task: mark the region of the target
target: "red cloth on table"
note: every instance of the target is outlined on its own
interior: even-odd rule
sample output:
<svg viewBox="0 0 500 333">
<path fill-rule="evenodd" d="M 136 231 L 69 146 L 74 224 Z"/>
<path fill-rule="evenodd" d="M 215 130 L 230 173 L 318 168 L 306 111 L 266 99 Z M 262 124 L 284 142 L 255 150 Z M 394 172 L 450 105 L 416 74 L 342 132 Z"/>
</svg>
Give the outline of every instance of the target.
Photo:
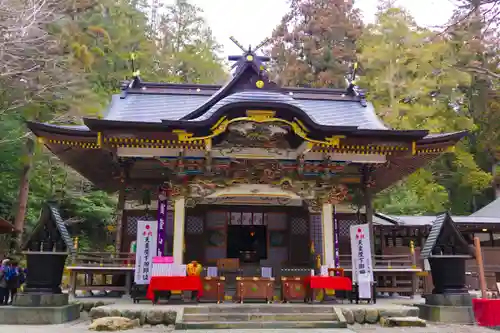
<svg viewBox="0 0 500 333">
<path fill-rule="evenodd" d="M 496 326 L 500 326 L 500 299 L 473 299 L 472 301 L 473 309 L 476 321 L 479 326 L 484 326 L 489 327 Z"/>
<path fill-rule="evenodd" d="M 198 291 L 198 298 L 203 296 L 203 286 L 201 278 L 198 276 L 155 276 L 151 277 L 146 296 L 148 300 L 154 300 L 154 291 L 171 291 L 175 290 L 186 291 Z"/>
<path fill-rule="evenodd" d="M 351 279 L 347 277 L 335 276 L 309 276 L 304 280 L 306 287 L 313 289 L 326 289 L 341 290 L 345 290 L 349 291 L 352 290 L 352 283 Z"/>
</svg>

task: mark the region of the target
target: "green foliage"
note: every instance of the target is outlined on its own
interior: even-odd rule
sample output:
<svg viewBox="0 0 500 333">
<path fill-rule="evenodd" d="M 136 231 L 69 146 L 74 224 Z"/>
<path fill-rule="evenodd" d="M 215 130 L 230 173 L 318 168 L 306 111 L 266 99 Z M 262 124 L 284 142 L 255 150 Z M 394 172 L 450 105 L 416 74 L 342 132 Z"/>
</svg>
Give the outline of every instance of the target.
<svg viewBox="0 0 500 333">
<path fill-rule="evenodd" d="M 130 79 L 134 70 L 140 70 L 141 79 L 151 81 L 216 83 L 226 78 L 223 64 L 217 55 L 220 47 L 202 18 L 200 9 L 184 1 L 177 1 L 165 11 L 157 31 L 152 31 L 148 17 L 149 9 L 146 1 L 104 0 L 97 2 L 91 0 L 57 1 L 48 0 L 40 11 L 56 14 L 47 18 L 57 18 L 40 23 L 39 27 L 45 32 L 43 46 L 51 47 L 51 66 L 40 67 L 20 82 L 19 76 L 0 75 L 0 216 L 14 220 L 21 173 L 26 158 L 24 150 L 25 140 L 29 133 L 24 124 L 25 120 L 34 120 L 42 122 L 81 124 L 81 116 L 100 116 L 110 99 L 110 95 L 119 91 L 120 81 Z M 79 236 L 81 249 L 103 250 L 112 247 L 112 236 L 106 229 L 115 219 L 116 196 L 96 190 L 76 173 L 63 164 L 42 146 L 37 145 L 30 174 L 30 191 L 25 224 L 28 232 L 37 220 L 43 203 L 48 199 L 57 200 L 73 234 Z M 10 20 L 7 24 L 17 24 L 18 20 Z M 131 54 L 135 54 L 136 58 L 132 66 Z M 15 65 L 21 68 L 28 65 L 21 63 Z M 45 48 L 41 47 L 35 50 L 43 53 Z M 0 17 L 3 13 L 4 7 L 0 6 Z M 30 42 L 22 40 L 18 44 Z M 38 84 L 31 86 L 32 81 Z"/>
<path fill-rule="evenodd" d="M 433 132 L 450 132 L 464 130 L 476 132 L 481 130 L 474 118 L 468 114 L 469 102 L 468 88 L 473 84 L 470 74 L 458 69 L 462 58 L 456 51 L 454 44 L 445 38 L 437 38 L 434 32 L 418 27 L 410 15 L 400 8 L 389 7 L 380 8 L 375 24 L 368 26 L 360 40 L 361 52 L 359 56 L 363 67 L 363 76 L 359 84 L 367 89 L 379 115 L 385 122 L 395 128 L 406 129 L 425 128 Z M 426 168 L 411 176 L 402 183 L 379 195 L 377 205 L 381 211 L 410 214 L 436 213 L 450 208 L 455 214 L 470 214 L 474 208 L 474 198 L 491 185 L 491 174 L 478 166 L 474 152 L 474 145 L 469 141 L 465 140 L 456 147 L 454 154 L 446 154 Z"/>
<path fill-rule="evenodd" d="M 436 183 L 431 171 L 422 169 L 411 175 L 399 185 L 392 187 L 386 190 L 377 197 L 374 202 L 375 209 L 389 214 L 402 215 L 416 215 L 435 214 L 446 210 L 448 205 L 448 193 L 445 187 Z"/>
</svg>

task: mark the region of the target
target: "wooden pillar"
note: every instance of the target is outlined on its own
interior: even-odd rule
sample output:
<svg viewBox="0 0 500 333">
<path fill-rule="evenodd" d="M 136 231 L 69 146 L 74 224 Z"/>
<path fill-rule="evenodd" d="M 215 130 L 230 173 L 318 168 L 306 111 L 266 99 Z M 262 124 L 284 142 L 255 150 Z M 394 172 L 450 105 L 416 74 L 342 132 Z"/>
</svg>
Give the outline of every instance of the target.
<svg viewBox="0 0 500 333">
<path fill-rule="evenodd" d="M 27 206 L 29 190 L 29 175 L 31 168 L 32 163 L 32 159 L 34 152 L 34 141 L 28 137 L 26 144 L 26 148 L 25 157 L 21 174 L 19 188 L 16 214 L 15 218 L 14 227 L 18 233 L 15 239 L 15 248 L 18 249 L 21 243 Z"/>
<path fill-rule="evenodd" d="M 174 199 L 174 215 L 173 250 L 173 256 L 175 264 L 183 264 L 184 244 L 184 238 L 185 216 L 185 197 L 179 197 Z"/>
<path fill-rule="evenodd" d="M 323 265 L 327 265 L 334 264 L 334 254 L 335 248 L 334 250 L 333 227 L 333 205 L 329 203 L 324 203 L 322 207 L 322 216 L 323 238 Z"/>
<path fill-rule="evenodd" d="M 374 214 L 373 206 L 372 193 L 371 189 L 366 180 L 363 185 L 363 191 L 365 203 L 365 208 L 366 220 L 369 227 L 370 241 L 372 256 L 372 264 L 375 268 L 375 262 L 374 258 L 375 254 L 375 243 L 373 225 L 373 212 Z M 366 170 L 367 175 L 368 177 L 370 171 Z M 365 176 L 365 180 L 369 178 Z"/>
<path fill-rule="evenodd" d="M 122 248 L 123 228 L 123 218 L 126 199 L 126 195 L 125 186 L 120 189 L 117 208 L 116 219 L 116 225 L 115 248 L 115 252 L 118 253 L 122 252 L 121 246 Z M 123 252 L 127 252 L 129 251 L 125 251 Z"/>
<path fill-rule="evenodd" d="M 481 297 L 483 298 L 487 298 L 486 291 L 487 288 L 486 285 L 484 270 L 484 265 L 482 255 L 481 247 L 481 243 L 478 237 L 474 237 L 474 242 L 476 261 L 478 269 L 479 280 L 481 292 Z"/>
</svg>

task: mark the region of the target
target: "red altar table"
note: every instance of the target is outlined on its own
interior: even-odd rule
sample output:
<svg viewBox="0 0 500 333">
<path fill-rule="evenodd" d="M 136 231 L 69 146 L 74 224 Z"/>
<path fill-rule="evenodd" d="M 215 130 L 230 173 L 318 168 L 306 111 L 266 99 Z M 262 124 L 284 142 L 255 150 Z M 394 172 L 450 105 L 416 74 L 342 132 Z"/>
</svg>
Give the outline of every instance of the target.
<svg viewBox="0 0 500 333">
<path fill-rule="evenodd" d="M 472 301 L 475 318 L 479 326 L 491 327 L 500 326 L 500 299 L 481 299 L 473 299 Z"/>
<path fill-rule="evenodd" d="M 314 289 L 326 289 L 337 290 L 352 291 L 352 282 L 350 278 L 341 276 L 309 276 L 304 279 L 304 286 L 307 291 L 307 300 L 312 301 Z"/>
<path fill-rule="evenodd" d="M 203 286 L 201 278 L 198 276 L 153 276 L 148 287 L 146 298 L 154 302 L 155 300 L 155 292 L 162 291 L 172 291 L 176 290 L 183 291 L 196 291 L 197 293 L 196 297 L 198 301 L 203 295 Z"/>
</svg>

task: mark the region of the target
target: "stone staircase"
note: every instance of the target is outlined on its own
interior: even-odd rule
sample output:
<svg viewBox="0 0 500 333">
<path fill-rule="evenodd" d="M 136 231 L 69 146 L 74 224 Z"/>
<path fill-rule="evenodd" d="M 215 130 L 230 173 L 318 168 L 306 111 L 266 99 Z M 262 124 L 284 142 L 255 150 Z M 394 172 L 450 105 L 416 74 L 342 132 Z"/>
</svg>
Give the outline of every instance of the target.
<svg viewBox="0 0 500 333">
<path fill-rule="evenodd" d="M 340 313 L 340 317 L 333 306 L 311 306 L 299 304 L 286 304 L 282 305 L 272 304 L 230 304 L 207 307 L 185 307 L 180 321 L 176 322 L 176 329 L 203 329 L 207 330 L 214 329 L 308 329 L 331 328 L 346 328 L 347 324 Z"/>
</svg>

